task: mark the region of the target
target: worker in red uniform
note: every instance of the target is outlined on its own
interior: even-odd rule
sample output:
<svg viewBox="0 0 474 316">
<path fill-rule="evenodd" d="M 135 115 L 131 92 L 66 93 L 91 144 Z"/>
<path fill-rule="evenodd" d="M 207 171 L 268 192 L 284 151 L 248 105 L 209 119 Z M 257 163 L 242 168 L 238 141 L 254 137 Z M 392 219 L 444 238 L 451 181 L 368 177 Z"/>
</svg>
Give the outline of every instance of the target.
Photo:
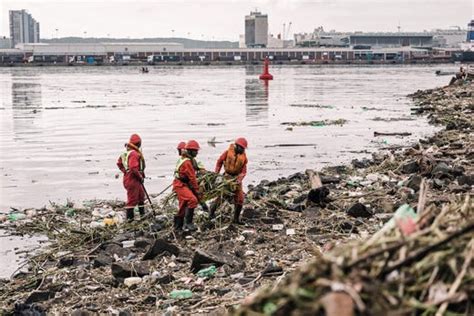
<svg viewBox="0 0 474 316">
<path fill-rule="evenodd" d="M 224 166 L 224 176 L 236 179 L 237 183 L 233 193 L 234 205 L 234 217 L 233 222 L 237 224 L 241 224 L 240 219 L 240 214 L 242 210 L 244 199 L 244 195 L 242 182 L 247 172 L 247 164 L 248 162 L 245 151 L 248 145 L 246 138 L 237 138 L 235 143 L 231 144 L 227 150 L 221 155 L 216 164 L 215 171 L 216 173 L 220 173 L 222 166 Z M 214 218 L 215 212 L 222 202 L 219 198 L 211 205 L 210 218 Z"/>
<path fill-rule="evenodd" d="M 126 216 L 129 221 L 134 220 L 134 209 L 137 205 L 141 216 L 143 216 L 145 212 L 144 206 L 145 196 L 143 185 L 145 176 L 144 172 L 145 166 L 145 162 L 144 157 L 140 149 L 142 141 L 139 135 L 133 134 L 130 138 L 129 142 L 125 144 L 126 150 L 119 158 L 117 162 L 117 166 L 124 173 L 123 184 L 127 192 Z"/>
<path fill-rule="evenodd" d="M 181 157 L 186 146 L 186 142 L 183 141 L 181 142 L 177 145 L 178 156 Z"/>
<path fill-rule="evenodd" d="M 195 158 L 197 155 L 200 148 L 198 142 L 194 140 L 189 140 L 185 146 L 185 150 L 176 165 L 174 175 L 173 188 L 177 195 L 179 203 L 179 209 L 177 214 L 174 219 L 174 225 L 177 230 L 182 229 L 185 231 L 194 231 L 196 228 L 193 223 L 194 210 L 198 205 L 201 199 L 201 195 L 196 175 L 198 168 Z"/>
</svg>

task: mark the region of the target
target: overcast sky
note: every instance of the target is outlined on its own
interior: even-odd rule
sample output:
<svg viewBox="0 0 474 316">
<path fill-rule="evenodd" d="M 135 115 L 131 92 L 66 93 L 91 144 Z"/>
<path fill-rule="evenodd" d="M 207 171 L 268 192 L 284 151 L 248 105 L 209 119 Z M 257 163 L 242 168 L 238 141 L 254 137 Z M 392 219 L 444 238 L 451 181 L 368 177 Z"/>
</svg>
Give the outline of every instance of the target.
<svg viewBox="0 0 474 316">
<path fill-rule="evenodd" d="M 396 31 L 399 23 L 403 31 L 419 31 L 458 26 L 465 28 L 474 15 L 474 0 L 253 0 L 107 0 L 97 1 L 87 0 L 83 1 L 71 0 L 0 0 L 0 35 L 9 36 L 8 11 L 14 9 L 27 9 L 40 24 L 42 38 L 73 36 L 102 37 L 129 37 L 133 38 L 178 36 L 200 39 L 238 40 L 238 36 L 244 32 L 244 16 L 256 8 L 269 15 L 269 32 L 273 34 L 281 33 L 285 22 L 292 22 L 291 32 L 311 32 L 316 26 L 324 26 L 325 30 L 358 31 Z"/>
</svg>

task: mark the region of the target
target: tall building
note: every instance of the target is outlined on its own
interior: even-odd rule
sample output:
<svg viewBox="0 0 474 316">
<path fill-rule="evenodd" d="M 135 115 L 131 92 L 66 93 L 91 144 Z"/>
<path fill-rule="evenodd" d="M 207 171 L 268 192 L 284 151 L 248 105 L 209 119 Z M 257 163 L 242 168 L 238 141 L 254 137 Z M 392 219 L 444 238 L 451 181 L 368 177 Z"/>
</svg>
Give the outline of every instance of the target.
<svg viewBox="0 0 474 316">
<path fill-rule="evenodd" d="M 245 43 L 247 47 L 267 47 L 268 41 L 268 16 L 261 13 L 257 11 L 251 13 L 245 17 Z"/>
<path fill-rule="evenodd" d="M 11 47 L 14 48 L 16 44 L 21 43 L 38 43 L 40 40 L 40 27 L 38 22 L 25 10 L 10 10 L 9 13 L 10 29 Z"/>
</svg>

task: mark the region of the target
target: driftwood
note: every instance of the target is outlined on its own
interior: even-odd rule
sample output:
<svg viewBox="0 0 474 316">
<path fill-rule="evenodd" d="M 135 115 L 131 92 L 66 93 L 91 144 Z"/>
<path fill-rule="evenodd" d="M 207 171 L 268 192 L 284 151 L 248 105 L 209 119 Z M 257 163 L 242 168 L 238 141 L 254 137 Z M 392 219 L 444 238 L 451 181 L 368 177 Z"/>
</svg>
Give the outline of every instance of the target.
<svg viewBox="0 0 474 316">
<path fill-rule="evenodd" d="M 322 181 L 318 173 L 311 170 L 307 170 L 306 173 L 309 178 L 311 189 L 308 194 L 307 205 L 308 207 L 308 203 L 314 203 L 324 208 L 326 206 L 327 198 L 329 194 L 329 189 L 325 186 L 323 186 Z"/>
<path fill-rule="evenodd" d="M 323 186 L 322 183 L 321 179 L 318 173 L 313 170 L 307 170 L 306 173 L 308 176 L 310 181 L 311 187 L 311 189 L 315 189 L 319 188 Z"/>
<path fill-rule="evenodd" d="M 413 134 L 411 133 L 405 132 L 395 133 L 397 132 L 392 133 L 378 132 L 374 132 L 374 137 L 383 136 L 409 136 Z"/>
</svg>

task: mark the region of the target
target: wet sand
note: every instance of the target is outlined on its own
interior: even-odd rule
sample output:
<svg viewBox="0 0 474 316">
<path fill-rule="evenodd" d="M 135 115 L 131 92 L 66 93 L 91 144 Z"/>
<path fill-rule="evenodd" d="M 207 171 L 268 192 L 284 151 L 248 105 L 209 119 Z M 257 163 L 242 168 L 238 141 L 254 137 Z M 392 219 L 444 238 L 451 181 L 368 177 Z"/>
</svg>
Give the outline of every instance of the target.
<svg viewBox="0 0 474 316">
<path fill-rule="evenodd" d="M 407 143 L 433 133 L 436 129 L 424 119 L 409 116 L 411 103 L 405 96 L 415 90 L 444 85 L 449 78 L 434 75 L 435 70 L 451 71 L 455 65 L 429 66 L 375 66 L 365 67 L 343 66 L 328 67 L 274 66 L 270 69 L 276 79 L 267 86 L 257 79 L 261 67 L 247 67 L 170 68 L 150 67 L 150 73 L 141 75 L 135 67 L 58 68 L 0 69 L 1 106 L 0 149 L 0 213 L 11 207 L 40 207 L 52 201 L 64 203 L 68 198 L 76 201 L 86 199 L 123 199 L 125 194 L 120 181 L 113 176 L 117 173 L 115 162 L 130 134 L 136 132 L 142 136 L 144 154 L 147 160 L 147 188 L 150 193 L 159 192 L 171 182 L 176 156 L 175 147 L 178 141 L 195 138 L 203 147 L 199 157 L 208 169 L 212 169 L 218 156 L 235 136 L 246 136 L 249 141 L 249 174 L 245 184 L 255 183 L 262 179 L 272 179 L 302 170 L 346 162 L 364 156 L 383 147 Z M 280 123 L 346 119 L 344 126 L 296 126 L 290 131 Z M 373 132 L 411 132 L 411 137 L 373 137 Z M 214 147 L 206 143 L 214 136 L 218 142 Z M 308 145 L 301 147 L 279 147 L 294 143 Z"/>
</svg>

